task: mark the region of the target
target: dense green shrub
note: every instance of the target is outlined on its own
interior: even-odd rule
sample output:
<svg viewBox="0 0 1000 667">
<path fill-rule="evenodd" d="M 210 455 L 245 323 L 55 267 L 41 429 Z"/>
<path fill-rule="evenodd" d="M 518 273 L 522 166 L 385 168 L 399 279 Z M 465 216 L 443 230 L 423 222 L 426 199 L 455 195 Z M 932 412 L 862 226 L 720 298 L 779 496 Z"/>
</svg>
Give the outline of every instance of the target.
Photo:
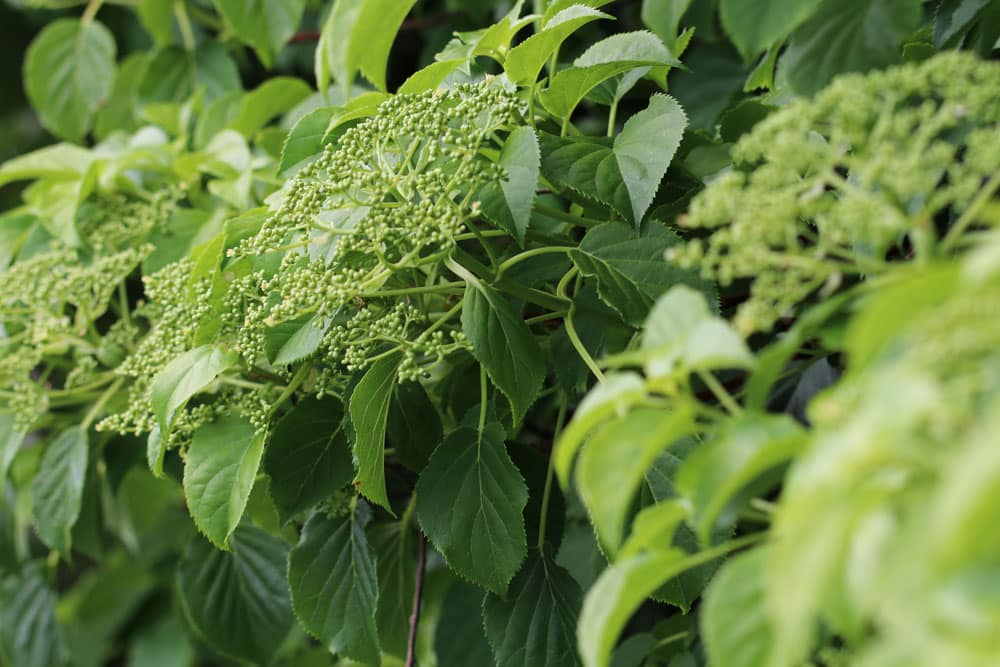
<svg viewBox="0 0 1000 667">
<path fill-rule="evenodd" d="M 981 0 L 553 1 L 520 2 L 163 0 L 8 3 L 3 11 L 41 29 L 24 54 L 23 86 L 43 129 L 62 141 L 10 158 L 0 168 L 0 664 L 16 667 L 119 664 L 628 666 L 651 665 L 992 665 L 998 654 L 1000 544 L 989 527 L 1000 512 L 998 313 L 1000 306 L 1000 65 L 990 60 L 1000 34 L 1000 3 Z"/>
</svg>

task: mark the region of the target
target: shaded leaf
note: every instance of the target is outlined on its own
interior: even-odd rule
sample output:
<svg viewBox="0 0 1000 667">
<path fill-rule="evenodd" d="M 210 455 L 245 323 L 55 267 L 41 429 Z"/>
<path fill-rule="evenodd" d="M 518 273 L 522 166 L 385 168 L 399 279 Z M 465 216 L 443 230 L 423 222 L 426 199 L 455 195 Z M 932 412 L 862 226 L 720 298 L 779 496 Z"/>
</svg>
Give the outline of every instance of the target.
<svg viewBox="0 0 1000 667">
<path fill-rule="evenodd" d="M 386 491 L 384 463 L 386 426 L 390 401 L 397 378 L 399 355 L 392 355 L 375 362 L 356 385 L 349 401 L 349 432 L 352 449 L 357 465 L 357 481 L 360 492 L 374 502 L 392 512 Z"/>
<path fill-rule="evenodd" d="M 47 447 L 39 465 L 39 471 L 32 484 L 32 504 L 36 530 L 44 543 L 64 556 L 68 557 L 71 545 L 71 530 L 78 518 L 81 510 L 88 458 L 88 440 L 86 431 L 80 428 L 72 428 L 63 432 Z"/>
<path fill-rule="evenodd" d="M 277 2 L 266 0 L 213 0 L 213 3 L 228 23 L 232 25 L 240 39 L 253 47 L 266 67 L 270 67 L 276 56 L 298 28 L 306 4 L 306 0 L 284 0 Z"/>
</svg>

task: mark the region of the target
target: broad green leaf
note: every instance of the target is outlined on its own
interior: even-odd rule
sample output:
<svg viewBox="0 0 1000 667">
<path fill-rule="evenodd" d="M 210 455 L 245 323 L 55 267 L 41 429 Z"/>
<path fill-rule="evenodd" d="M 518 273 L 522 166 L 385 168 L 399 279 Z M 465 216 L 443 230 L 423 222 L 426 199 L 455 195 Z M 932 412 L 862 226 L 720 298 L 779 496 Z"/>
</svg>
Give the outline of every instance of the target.
<svg viewBox="0 0 1000 667">
<path fill-rule="evenodd" d="M 380 524 L 369 527 L 368 536 L 376 557 L 379 590 L 376 614 L 379 642 L 384 652 L 402 659 L 406 657 L 409 628 L 409 618 L 412 613 L 417 564 L 413 528 L 405 521 Z"/>
<path fill-rule="evenodd" d="M 639 326 L 646 317 L 657 298 L 677 285 L 689 284 L 699 286 L 704 284 L 694 271 L 677 268 L 663 260 L 664 251 L 680 242 L 680 238 L 657 221 L 648 221 L 640 232 L 631 226 L 621 222 L 609 223 L 590 229 L 578 248 L 572 252 L 572 259 L 583 275 L 596 278 L 598 293 L 603 301 L 620 313 L 625 320 L 634 326 Z"/>
<path fill-rule="evenodd" d="M 0 489 L 4 489 L 9 468 L 24 438 L 24 434 L 17 429 L 14 413 L 0 412 Z M 6 504 L 5 496 L 0 492 L 0 504 Z"/>
<path fill-rule="evenodd" d="M 815 11 L 823 0 L 720 0 L 720 16 L 722 24 L 731 39 L 746 59 L 750 59 L 785 37 Z"/>
<path fill-rule="evenodd" d="M 604 82 L 615 77 L 637 69 L 647 71 L 651 67 L 663 64 L 655 61 L 637 60 L 605 62 L 587 66 L 574 66 L 561 70 L 551 79 L 548 87 L 540 93 L 539 98 L 544 108 L 561 120 L 568 122 L 579 103 L 595 88 Z M 644 138 L 648 141 L 657 137 L 651 133 Z"/>
<path fill-rule="evenodd" d="M 417 513 L 425 533 L 455 572 L 493 593 L 502 595 L 527 554 L 525 532 L 522 513 L 527 501 L 527 489 L 523 479 L 506 452 L 503 430 L 497 423 L 489 423 L 481 433 L 472 428 L 462 427 L 450 434 L 436 450 L 416 483 Z"/>
<path fill-rule="evenodd" d="M 10 577 L 0 582 L 0 655 L 13 667 L 57 667 L 68 664 L 69 654 L 55 616 L 56 594 L 46 584 L 40 564 L 33 564 L 25 567 L 19 575 Z"/>
<path fill-rule="evenodd" d="M 178 46 L 169 46 L 154 51 L 138 91 L 139 101 L 146 104 L 168 102 L 179 104 L 186 102 L 196 91 L 202 91 L 204 97 L 203 101 L 207 104 L 229 92 L 241 89 L 238 67 L 220 42 L 208 41 L 199 46 L 193 54 Z"/>
<path fill-rule="evenodd" d="M 323 139 L 324 143 L 332 141 L 337 137 L 343 126 L 353 121 L 365 118 L 375 114 L 379 106 L 390 97 L 386 93 L 378 92 L 366 92 L 353 98 L 341 106 L 335 108 L 326 129 Z"/>
<path fill-rule="evenodd" d="M 641 357 L 648 378 L 670 377 L 678 372 L 724 368 L 752 368 L 755 361 L 744 341 L 730 324 L 712 313 L 703 294 L 685 285 L 678 285 L 673 287 L 656 302 L 648 317 L 641 348 L 637 360 Z"/>
<path fill-rule="evenodd" d="M 0 168 L 0 186 L 19 180 L 30 180 L 42 178 L 56 180 L 78 181 L 84 177 L 97 158 L 92 151 L 72 144 L 61 143 L 39 149 L 4 162 Z"/>
<path fill-rule="evenodd" d="M 439 413 L 424 387 L 418 382 L 404 382 L 396 386 L 388 417 L 387 428 L 390 446 L 396 450 L 396 456 L 402 464 L 416 472 L 423 470 L 434 450 L 443 440 L 443 427 Z"/>
<path fill-rule="evenodd" d="M 558 138 L 542 134 L 542 170 L 547 178 L 588 198 L 608 206 L 632 221 L 638 226 L 653 200 L 662 179 L 678 147 L 687 122 L 684 112 L 672 98 L 664 95 L 654 95 L 647 108 L 630 118 L 611 146 L 599 140 Z"/>
<path fill-rule="evenodd" d="M 151 403 L 163 436 L 168 435 L 175 414 L 193 396 L 204 389 L 222 373 L 231 368 L 239 361 L 239 354 L 211 345 L 204 345 L 187 352 L 175 358 L 155 376 L 151 388 Z"/>
<path fill-rule="evenodd" d="M 375 555 L 367 539 L 364 529 L 370 515 L 366 507 L 343 517 L 329 518 L 321 513 L 314 514 L 304 526 L 299 542 L 291 551 L 288 562 L 288 584 L 295 614 L 310 633 L 322 641 L 331 652 L 368 664 L 379 664 L 380 647 L 376 625 L 376 607 L 378 595 Z"/>
<path fill-rule="evenodd" d="M 231 551 L 219 551 L 201 537 L 194 537 L 189 543 L 177 567 L 176 586 L 184 612 L 191 626 L 208 645 L 227 656 L 254 664 L 269 664 L 294 623 L 285 574 L 289 550 L 284 542 L 257 528 L 246 526 L 237 529 L 231 536 Z"/>
<path fill-rule="evenodd" d="M 47 448 L 39 464 L 39 471 L 32 484 L 32 505 L 37 533 L 45 544 L 65 557 L 69 556 L 71 545 L 71 530 L 78 518 L 81 510 L 88 458 L 88 438 L 85 430 L 75 427 L 61 433 Z"/>
<path fill-rule="evenodd" d="M 565 39 L 585 24 L 598 19 L 610 19 L 614 17 L 582 4 L 574 4 L 553 16 L 541 31 L 529 37 L 517 46 L 510 50 L 504 62 L 504 70 L 513 83 L 520 85 L 529 85 L 535 82 L 544 65 Z"/>
<path fill-rule="evenodd" d="M 499 184 L 491 183 L 480 194 L 484 214 L 496 224 L 513 235 L 522 246 L 532 213 L 540 168 L 540 152 L 537 136 L 531 127 L 519 127 L 510 134 L 504 143 L 499 162 L 507 175 L 506 179 Z"/>
<path fill-rule="evenodd" d="M 391 355 L 374 363 L 357 384 L 349 400 L 349 411 L 350 439 L 358 470 L 356 480 L 359 490 L 364 496 L 391 512 L 391 508 L 386 491 L 384 463 L 386 426 L 390 401 L 397 378 L 397 371 L 400 359 L 398 355 Z"/>
<path fill-rule="evenodd" d="M 632 70 L 594 90 L 591 99 L 609 105 L 618 101 L 643 77 L 648 75 L 663 85 L 668 68 L 681 66 L 680 61 L 673 57 L 660 38 L 648 31 L 635 31 L 610 36 L 594 44 L 575 60 L 573 66 L 583 68 L 620 61 L 649 62 L 662 63 L 656 67 L 645 67 Z M 604 87 L 609 87 L 608 95 L 601 94 Z"/>
<path fill-rule="evenodd" d="M 673 544 L 675 535 L 688 513 L 682 501 L 673 499 L 651 505 L 643 509 L 633 521 L 630 534 L 618 553 L 619 559 L 628 559 L 648 551 L 657 551 Z"/>
<path fill-rule="evenodd" d="M 769 470 L 789 460 L 803 448 L 804 431 L 794 420 L 784 415 L 747 414 L 738 420 L 728 422 L 714 439 L 699 446 L 685 461 L 679 470 L 675 480 L 678 493 L 690 502 L 692 509 L 692 524 L 702 545 L 711 545 L 711 534 L 717 520 L 726 508 L 748 484 Z"/>
<path fill-rule="evenodd" d="M 611 373 L 587 394 L 577 407 L 572 419 L 561 435 L 553 452 L 555 469 L 564 488 L 568 488 L 571 469 L 575 456 L 588 433 L 601 424 L 616 416 L 623 416 L 631 406 L 646 396 L 645 382 L 636 372 Z"/>
<path fill-rule="evenodd" d="M 615 563 L 606 569 L 587 593 L 577 629 L 578 649 L 586 667 L 608 667 L 612 651 L 626 623 L 642 603 L 666 581 L 683 570 L 686 554 L 677 549 L 667 549 L 660 551 L 647 553 Z"/>
<path fill-rule="evenodd" d="M 172 0 L 138 0 L 136 11 L 141 24 L 152 37 L 157 46 L 171 44 L 174 40 L 174 4 Z"/>
<path fill-rule="evenodd" d="M 534 551 L 511 583 L 505 598 L 489 593 L 483 605 L 483 624 L 498 667 L 573 667 L 581 664 L 576 652 L 574 633 L 582 599 L 582 592 L 579 585 L 565 570 L 543 554 Z"/>
<path fill-rule="evenodd" d="M 233 28 L 240 39 L 253 47 L 266 67 L 270 67 L 278 53 L 297 30 L 306 4 L 306 0 L 284 0 L 277 2 L 266 0 L 213 0 L 214 5 Z"/>
<path fill-rule="evenodd" d="M 270 363 L 275 366 L 283 366 L 295 363 L 313 354 L 318 348 L 326 332 L 329 320 L 319 315 L 306 315 L 294 320 L 279 323 L 272 327 L 267 328 L 264 333 L 264 352 Z"/>
<path fill-rule="evenodd" d="M 583 448 L 576 470 L 577 487 L 602 544 L 608 553 L 614 554 L 621 544 L 624 534 L 626 516 L 647 470 L 664 450 L 694 428 L 693 414 L 688 410 L 681 407 L 672 411 L 648 408 L 639 408 L 620 418 L 610 421 L 594 433 Z"/>
<path fill-rule="evenodd" d="M 202 209 L 186 208 L 178 208 L 171 215 L 163 229 L 155 229 L 149 238 L 155 249 L 143 260 L 142 267 L 144 274 L 149 275 L 176 261 L 192 256 L 192 249 L 209 240 L 221 231 L 221 216 L 212 214 Z"/>
<path fill-rule="evenodd" d="M 289 77 L 273 77 L 242 97 L 236 118 L 228 125 L 250 140 L 272 120 L 291 109 L 311 95 L 312 91 L 311 87 L 299 78 Z"/>
<path fill-rule="evenodd" d="M 766 589 L 768 582 L 766 560 L 769 553 L 767 549 L 757 549 L 734 557 L 721 568 L 706 592 L 701 614 L 701 629 L 709 659 L 714 664 L 736 667 L 756 667 L 772 664 L 772 648 L 774 636 L 767 610 Z"/>
<path fill-rule="evenodd" d="M 417 0 L 337 0 L 323 28 L 320 47 L 317 56 L 317 83 L 323 91 L 327 82 L 323 75 L 332 75 L 345 92 L 350 90 L 358 71 L 380 91 L 386 91 L 385 72 L 389 54 L 399 28 Z"/>
<path fill-rule="evenodd" d="M 116 46 L 112 34 L 100 23 L 94 20 L 86 24 L 77 19 L 66 18 L 49 23 L 33 41 L 25 54 L 24 78 L 27 94 L 45 126 L 58 136 L 79 143 L 91 128 L 95 112 L 111 91 L 115 69 Z"/>
<path fill-rule="evenodd" d="M 451 59 L 442 61 L 436 61 L 419 70 L 406 79 L 397 90 L 397 94 L 417 94 L 438 88 L 445 82 L 448 77 L 467 62 L 463 59 Z"/>
<path fill-rule="evenodd" d="M 257 474 L 263 450 L 265 434 L 256 431 L 250 421 L 235 415 L 228 415 L 202 426 L 195 431 L 188 449 L 183 481 L 184 492 L 188 508 L 199 530 L 219 549 L 230 549 L 229 538 L 241 519 Z"/>
<path fill-rule="evenodd" d="M 300 401 L 273 428 L 264 458 L 264 470 L 270 477 L 270 493 L 281 517 L 284 521 L 320 502 L 351 482 L 355 473 L 344 429 L 344 406 L 335 398 L 319 399 L 310 396 Z"/>
<path fill-rule="evenodd" d="M 534 336 L 520 315 L 499 291 L 478 281 L 467 285 L 461 318 L 463 331 L 471 343 L 477 360 L 484 366 L 492 381 L 510 401 L 514 421 L 519 422 L 535 399 L 544 379 L 545 365 L 543 354 Z"/>
<path fill-rule="evenodd" d="M 336 112 L 336 108 L 330 107 L 324 107 L 313 111 L 302 117 L 292 128 L 285 141 L 278 170 L 280 175 L 289 176 L 294 172 L 294 168 L 305 161 L 318 155 L 324 144 L 323 140 L 331 119 Z"/>
<path fill-rule="evenodd" d="M 835 75 L 846 72 L 862 72 L 891 65 L 900 60 L 900 47 L 904 37 L 918 28 L 922 17 L 921 0 L 824 0 L 816 12 L 792 34 L 787 50 L 781 60 L 781 65 L 788 73 L 788 81 L 797 92 L 804 95 L 813 94 L 826 85 Z"/>
<path fill-rule="evenodd" d="M 457 580 L 448 587 L 443 599 L 434 636 L 434 652 L 439 665 L 481 665 L 486 666 L 495 665 L 492 650 L 485 636 L 482 617 L 483 594 L 480 589 L 462 580 Z"/>
<path fill-rule="evenodd" d="M 678 32 L 682 16 L 691 4 L 692 0 L 643 0 L 641 11 L 641 18 L 644 24 L 659 37 L 671 50 L 674 54 L 679 55 L 681 50 L 675 48 L 678 38 Z"/>
</svg>

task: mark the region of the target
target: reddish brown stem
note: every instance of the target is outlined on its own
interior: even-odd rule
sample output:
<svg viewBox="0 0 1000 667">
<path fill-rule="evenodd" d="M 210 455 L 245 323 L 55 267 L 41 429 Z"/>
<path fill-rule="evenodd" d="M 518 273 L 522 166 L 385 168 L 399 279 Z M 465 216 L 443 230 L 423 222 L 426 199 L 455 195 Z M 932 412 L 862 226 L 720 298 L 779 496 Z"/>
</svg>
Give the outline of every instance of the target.
<svg viewBox="0 0 1000 667">
<path fill-rule="evenodd" d="M 460 11 L 454 11 L 408 19 L 403 22 L 400 27 L 400 32 L 411 31 L 417 31 L 437 26 L 465 16 L 465 13 Z M 319 40 L 321 34 L 317 31 L 306 31 L 295 34 L 290 40 L 290 43 L 295 43 L 314 42 Z"/>
</svg>

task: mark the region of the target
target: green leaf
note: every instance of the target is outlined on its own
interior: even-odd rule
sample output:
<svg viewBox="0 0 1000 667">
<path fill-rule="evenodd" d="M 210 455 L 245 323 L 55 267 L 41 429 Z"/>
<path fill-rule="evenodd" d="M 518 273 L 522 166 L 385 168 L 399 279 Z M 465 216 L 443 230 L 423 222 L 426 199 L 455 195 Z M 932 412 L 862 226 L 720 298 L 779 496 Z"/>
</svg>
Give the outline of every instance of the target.
<svg viewBox="0 0 1000 667">
<path fill-rule="evenodd" d="M 526 39 L 508 52 L 504 62 L 504 70 L 513 83 L 520 85 L 529 85 L 535 82 L 542 68 L 551 56 L 570 35 L 584 25 L 598 19 L 610 19 L 614 17 L 582 4 L 575 4 L 556 14 L 547 22 L 542 30 Z"/>
<path fill-rule="evenodd" d="M 224 47 L 216 41 L 209 41 L 201 44 L 193 54 L 178 46 L 169 46 L 154 51 L 138 91 L 139 100 L 143 103 L 184 103 L 198 90 L 203 92 L 205 104 L 210 103 L 229 92 L 242 89 L 238 68 Z"/>
<path fill-rule="evenodd" d="M 390 401 L 397 378 L 397 371 L 400 360 L 399 355 L 391 355 L 375 362 L 356 385 L 349 401 L 350 440 L 358 469 L 356 480 L 361 493 L 391 513 L 392 511 L 386 491 L 384 462 L 386 426 Z"/>
<path fill-rule="evenodd" d="M 641 19 L 647 27 L 663 40 L 673 53 L 680 55 L 680 49 L 674 48 L 678 41 L 678 31 L 682 16 L 691 4 L 692 0 L 643 0 L 641 11 Z"/>
<path fill-rule="evenodd" d="M 568 488 L 571 468 L 576 454 L 588 433 L 616 415 L 624 415 L 633 404 L 643 399 L 646 395 L 645 383 L 637 373 L 625 372 L 606 375 L 604 380 L 595 386 L 579 404 L 571 421 L 558 440 L 553 455 L 555 459 L 555 469 L 564 488 Z"/>
<path fill-rule="evenodd" d="M 152 37 L 157 46 L 171 44 L 174 40 L 174 3 L 170 0 L 140 0 L 137 4 L 136 11 L 141 24 Z"/>
<path fill-rule="evenodd" d="M 42 148 L 17 157 L 6 162 L 0 167 L 0 186 L 15 181 L 41 179 L 76 181 L 81 180 L 87 173 L 97 158 L 92 151 L 72 144 L 61 143 Z"/>
<path fill-rule="evenodd" d="M 735 667 L 757 667 L 771 663 L 774 635 L 768 615 L 768 606 L 766 598 L 768 550 L 756 549 L 735 557 L 722 567 L 707 590 L 701 615 L 701 629 L 710 663 Z"/>
<path fill-rule="evenodd" d="M 24 433 L 16 428 L 16 420 L 13 413 L 5 412 L 0 412 L 0 489 L 4 489 L 9 468 L 24 438 Z M 0 505 L 6 504 L 6 497 L 0 492 Z"/>
<path fill-rule="evenodd" d="M 175 358 L 154 377 L 150 391 L 152 407 L 162 434 L 166 436 L 170 431 L 171 425 L 177 410 L 182 408 L 190 398 L 205 388 L 221 374 L 238 363 L 239 354 L 211 345 L 204 345 L 187 352 Z"/>
<path fill-rule="evenodd" d="M 900 47 L 905 36 L 918 28 L 922 17 L 921 0 L 825 0 L 818 10 L 792 34 L 787 50 L 781 60 L 781 67 L 788 72 L 788 81 L 796 91 L 804 95 L 813 94 L 826 85 L 835 75 L 845 72 L 862 72 L 890 65 L 900 61 Z"/>
<path fill-rule="evenodd" d="M 257 528 L 246 526 L 237 529 L 231 536 L 231 551 L 219 551 L 202 538 L 196 537 L 190 541 L 177 567 L 176 586 L 185 615 L 196 632 L 209 646 L 228 656 L 255 664 L 269 664 L 294 623 L 285 575 L 288 549 L 284 542 Z"/>
<path fill-rule="evenodd" d="M 692 413 L 684 407 L 670 411 L 640 407 L 625 416 L 608 422 L 589 439 L 582 451 L 576 473 L 577 486 L 602 544 L 612 556 L 621 544 L 624 533 L 626 516 L 646 472 L 663 450 L 695 428 Z"/>
<path fill-rule="evenodd" d="M 265 355 L 270 363 L 275 366 L 283 366 L 295 363 L 313 354 L 320 345 L 328 327 L 328 319 L 318 315 L 306 315 L 294 320 L 279 323 L 264 330 L 264 349 Z"/>
<path fill-rule="evenodd" d="M 576 652 L 574 637 L 577 619 L 582 602 L 582 592 L 579 585 L 566 570 L 556 564 L 543 554 L 534 551 L 511 584 L 504 599 L 490 593 L 483 603 L 483 624 L 498 667 L 572 667 L 582 664 Z"/>
<path fill-rule="evenodd" d="M 406 79 L 397 90 L 397 94 L 417 94 L 436 89 L 443 84 L 448 77 L 467 62 L 463 59 L 451 59 L 442 61 L 436 61 L 419 70 Z"/>
<path fill-rule="evenodd" d="M 78 518 L 81 510 L 88 458 L 88 440 L 86 431 L 77 427 L 64 431 L 47 447 L 39 465 L 39 471 L 32 484 L 32 505 L 37 533 L 44 543 L 68 558 L 71 546 L 71 530 Z"/>
<path fill-rule="evenodd" d="M 505 450 L 503 429 L 497 423 L 489 423 L 482 432 L 464 427 L 452 432 L 437 449 L 416 484 L 417 513 L 425 533 L 455 572 L 494 593 L 502 595 L 526 556 L 526 538 L 522 513 L 527 501 L 527 486 Z"/>
<path fill-rule="evenodd" d="M 755 360 L 744 341 L 729 323 L 711 313 L 704 294 L 684 285 L 674 286 L 656 302 L 647 319 L 641 349 L 637 358 L 642 360 L 648 378 L 672 377 L 677 372 L 685 373 L 691 370 L 708 370 L 722 368 L 752 368 Z"/>
<path fill-rule="evenodd" d="M 542 352 L 534 336 L 522 318 L 500 293 L 491 287 L 477 282 L 467 284 L 461 317 L 463 331 L 472 344 L 475 357 L 484 366 L 492 381 L 507 397 L 511 405 L 514 421 L 519 422 L 537 395 L 545 376 L 545 364 Z"/>
<path fill-rule="evenodd" d="M 379 91 L 386 91 L 385 72 L 389 54 L 400 26 L 417 0 L 338 0 L 324 25 L 317 54 L 317 82 L 321 90 L 325 89 L 328 74 L 332 74 L 334 78 L 346 92 L 352 87 L 356 73 L 360 71 Z"/>
<path fill-rule="evenodd" d="M 19 575 L 6 578 L 0 586 L 0 654 L 12 667 L 56 667 L 67 664 L 69 655 L 55 617 L 56 595 L 46 584 L 40 564 L 33 564 L 26 567 Z"/>
<path fill-rule="evenodd" d="M 567 123 L 578 105 L 592 90 L 607 80 L 633 70 L 640 69 L 645 73 L 651 67 L 662 63 L 643 60 L 633 61 L 622 61 L 604 62 L 588 66 L 572 66 L 558 72 L 551 80 L 549 86 L 538 95 L 543 107 L 559 119 Z M 653 139 L 657 135 L 646 135 L 645 140 Z"/>
<path fill-rule="evenodd" d="M 684 552 L 674 549 L 642 554 L 616 563 L 606 569 L 587 593 L 577 630 L 578 647 L 586 667 L 608 667 L 612 651 L 626 623 L 640 605 L 665 581 L 682 571 L 685 557 Z"/>
<path fill-rule="evenodd" d="M 438 665 L 464 665 L 489 666 L 494 664 L 492 651 L 484 633 L 482 614 L 483 593 L 480 589 L 463 581 L 455 581 L 448 588 L 443 598 L 434 637 L 434 652 L 438 660 Z"/>
<path fill-rule="evenodd" d="M 522 246 L 532 213 L 540 168 L 540 152 L 537 136 L 531 127 L 520 127 L 512 131 L 504 143 L 501 153 L 499 163 L 508 176 L 501 184 L 491 183 L 480 194 L 484 214 L 498 226 L 512 234 Z"/>
<path fill-rule="evenodd" d="M 184 492 L 189 511 L 197 526 L 211 542 L 221 549 L 227 549 L 230 535 L 240 522 L 258 471 L 266 434 L 256 431 L 249 421 L 236 415 L 228 415 L 202 426 L 194 432 L 188 450 L 183 479 Z"/>
<path fill-rule="evenodd" d="M 276 56 L 296 31 L 301 21 L 306 2 L 305 0 L 284 0 L 277 2 L 266 0 L 213 0 L 214 5 L 233 28 L 240 39 L 254 48 L 264 65 L 269 68 L 273 63 Z"/>
<path fill-rule="evenodd" d="M 329 518 L 321 513 L 314 514 L 304 526 L 299 542 L 291 551 L 288 561 L 288 584 L 295 613 L 306 629 L 325 644 L 331 652 L 368 664 L 380 664 L 380 648 L 376 624 L 376 608 L 378 593 L 375 556 L 363 529 L 368 519 L 368 511 L 360 509 L 345 517 Z"/>
<path fill-rule="evenodd" d="M 336 107 L 327 107 L 314 110 L 301 118 L 292 128 L 285 141 L 278 170 L 280 175 L 289 176 L 294 172 L 294 168 L 309 159 L 314 157 L 321 151 L 324 144 L 323 140 L 330 121 L 336 112 Z"/>
<path fill-rule="evenodd" d="M 148 52 L 137 52 L 129 55 L 120 64 L 107 101 L 96 113 L 94 133 L 98 139 L 105 139 L 116 130 L 133 131 L 139 128 L 138 113 L 138 91 L 147 70 L 150 59 Z"/>
<path fill-rule="evenodd" d="M 646 62 L 660 63 L 657 67 L 644 67 L 632 70 L 601 86 L 601 88 L 609 87 L 610 94 L 604 95 L 600 89 L 594 91 L 590 98 L 608 105 L 618 101 L 642 78 L 648 75 L 660 84 L 665 86 L 665 77 L 669 68 L 682 66 L 680 61 L 673 57 L 660 38 L 648 31 L 635 31 L 610 36 L 592 45 L 580 56 L 573 63 L 575 67 L 583 68 L 621 61 Z"/>
<path fill-rule="evenodd" d="M 388 417 L 387 428 L 390 444 L 396 451 L 396 457 L 406 466 L 416 472 L 420 472 L 426 465 L 435 448 L 442 442 L 443 430 L 440 414 L 424 388 L 419 382 L 404 382 L 396 386 Z"/>
<path fill-rule="evenodd" d="M 292 77 L 273 77 L 242 97 L 236 117 L 228 126 L 242 134 L 246 139 L 251 139 L 272 120 L 296 106 L 312 94 L 312 88 L 300 79 Z"/>
<path fill-rule="evenodd" d="M 618 553 L 618 558 L 625 559 L 634 557 L 644 552 L 660 550 L 665 546 L 673 544 L 675 535 L 688 513 L 682 501 L 673 499 L 651 505 L 643 509 L 634 519 L 629 536 Z"/>
<path fill-rule="evenodd" d="M 77 19 L 64 18 L 51 23 L 33 40 L 25 55 L 24 78 L 27 93 L 43 124 L 57 136 L 79 143 L 91 128 L 96 111 L 111 91 L 114 78 L 116 50 L 113 35 L 97 20 L 85 24 Z"/>
<path fill-rule="evenodd" d="M 660 94 L 652 96 L 648 108 L 630 118 L 611 146 L 592 139 L 566 139 L 542 134 L 542 172 L 552 181 L 608 206 L 638 225 L 650 206 L 678 146 L 687 122 L 684 112 L 672 98 Z"/>
<path fill-rule="evenodd" d="M 379 589 L 376 619 L 379 641 L 384 652 L 402 659 L 406 656 L 409 631 L 409 618 L 412 613 L 417 564 L 413 531 L 404 518 L 404 522 L 394 522 L 371 526 L 368 531 L 369 540 L 376 555 Z"/>
<path fill-rule="evenodd" d="M 784 415 L 747 414 L 738 420 L 726 423 L 718 435 L 709 442 L 701 445 L 688 457 L 678 471 L 675 482 L 678 493 L 687 499 L 692 509 L 692 524 L 702 545 L 710 546 L 712 532 L 719 517 L 741 490 L 765 472 L 791 459 L 803 447 L 804 431 L 794 420 Z"/>
<path fill-rule="evenodd" d="M 760 53 L 788 35 L 817 9 L 822 0 L 720 0 L 720 17 L 724 28 L 744 57 L 748 59 Z"/>
<path fill-rule="evenodd" d="M 625 320 L 634 326 L 639 326 L 646 317 L 657 298 L 675 286 L 685 284 L 701 286 L 705 283 L 691 270 L 682 269 L 663 261 L 664 251 L 682 242 L 677 235 L 656 221 L 649 221 L 640 232 L 625 223 L 617 222 L 604 224 L 589 230 L 578 248 L 570 255 L 582 274 L 596 279 L 598 292 L 604 302 L 619 312 Z"/>
<path fill-rule="evenodd" d="M 344 428 L 344 406 L 335 398 L 320 399 L 309 397 L 303 399 L 274 426 L 264 459 L 264 470 L 271 478 L 270 493 L 283 521 L 322 501 L 352 481 L 354 470 Z"/>
</svg>

